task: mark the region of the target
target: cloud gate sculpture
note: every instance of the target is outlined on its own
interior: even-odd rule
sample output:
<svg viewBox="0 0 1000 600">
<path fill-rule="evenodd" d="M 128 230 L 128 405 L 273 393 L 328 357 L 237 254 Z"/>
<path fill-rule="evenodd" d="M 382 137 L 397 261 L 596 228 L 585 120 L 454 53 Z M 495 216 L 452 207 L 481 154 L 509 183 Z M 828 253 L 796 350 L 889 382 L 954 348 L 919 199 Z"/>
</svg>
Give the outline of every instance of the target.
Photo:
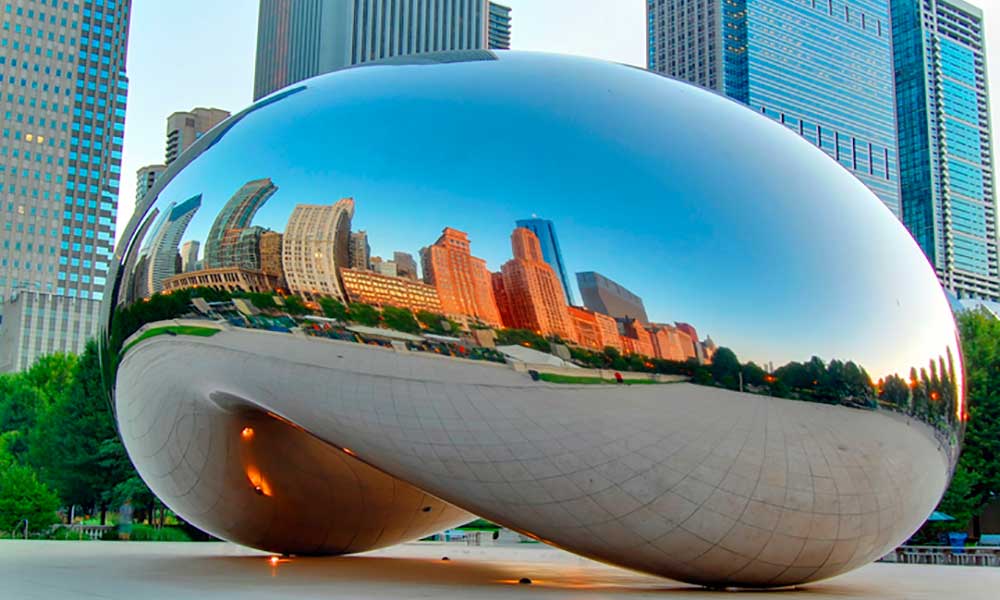
<svg viewBox="0 0 1000 600">
<path fill-rule="evenodd" d="M 215 128 L 183 155 L 144 198 L 122 239 L 108 285 L 105 354 L 122 438 L 143 479 L 168 506 L 195 525 L 223 539 L 283 554 L 356 553 L 418 538 L 481 516 L 550 544 L 601 561 L 688 582 L 717 586 L 783 586 L 830 577 L 877 559 L 916 531 L 940 498 L 956 461 L 966 417 L 962 363 L 954 321 L 934 274 L 911 237 L 877 197 L 815 146 L 846 139 L 824 131 L 804 136 L 725 97 L 641 70 L 592 60 L 531 53 L 463 52 L 418 57 L 339 71 L 276 92 Z M 885 170 L 882 151 L 857 141 L 839 160 Z"/>
</svg>

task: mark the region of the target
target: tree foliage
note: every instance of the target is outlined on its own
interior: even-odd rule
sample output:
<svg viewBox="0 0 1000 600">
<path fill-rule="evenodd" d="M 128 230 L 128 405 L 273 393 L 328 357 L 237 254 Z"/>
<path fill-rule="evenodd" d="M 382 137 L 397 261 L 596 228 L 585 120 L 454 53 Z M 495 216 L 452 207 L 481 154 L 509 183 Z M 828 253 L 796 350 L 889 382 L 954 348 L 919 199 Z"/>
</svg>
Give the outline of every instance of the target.
<svg viewBox="0 0 1000 600">
<path fill-rule="evenodd" d="M 28 520 L 27 528 L 29 532 L 35 533 L 45 531 L 60 520 L 57 514 L 59 501 L 56 495 L 43 483 L 39 480 L 35 472 L 28 466 L 18 462 L 9 450 L 15 439 L 20 436 L 20 432 L 8 432 L 0 435 L 0 531 L 22 531 L 23 521 Z"/>
</svg>

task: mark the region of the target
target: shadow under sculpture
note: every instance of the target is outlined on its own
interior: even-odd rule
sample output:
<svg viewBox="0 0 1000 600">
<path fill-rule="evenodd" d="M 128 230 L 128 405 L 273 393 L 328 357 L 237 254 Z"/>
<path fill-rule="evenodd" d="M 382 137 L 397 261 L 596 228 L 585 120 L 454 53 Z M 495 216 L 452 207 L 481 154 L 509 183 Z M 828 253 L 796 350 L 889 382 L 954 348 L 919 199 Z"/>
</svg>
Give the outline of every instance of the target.
<svg viewBox="0 0 1000 600">
<path fill-rule="evenodd" d="M 128 225 L 108 285 L 104 355 L 123 441 L 145 482 L 179 515 L 219 537 L 270 551 L 297 554 L 352 553 L 419 538 L 479 515 L 571 552 L 666 577 L 712 586 L 784 586 L 830 577 L 873 561 L 915 532 L 940 498 L 957 458 L 966 416 L 962 365 L 954 322 L 934 273 L 904 228 L 877 197 L 806 139 L 724 97 L 637 69 L 597 61 L 541 54 L 485 52 L 376 64 L 321 76 L 270 96 L 215 128 L 172 165 Z"/>
</svg>

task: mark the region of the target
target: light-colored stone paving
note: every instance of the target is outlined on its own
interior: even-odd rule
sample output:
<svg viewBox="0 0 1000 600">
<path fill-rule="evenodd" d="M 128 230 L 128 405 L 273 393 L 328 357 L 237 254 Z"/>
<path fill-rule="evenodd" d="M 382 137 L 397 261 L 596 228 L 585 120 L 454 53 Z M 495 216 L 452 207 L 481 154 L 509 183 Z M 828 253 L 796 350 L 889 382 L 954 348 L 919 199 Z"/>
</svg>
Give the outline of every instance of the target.
<svg viewBox="0 0 1000 600">
<path fill-rule="evenodd" d="M 536 545 L 470 547 L 463 544 L 413 543 L 355 556 L 281 559 L 274 565 L 269 555 L 226 543 L 160 543 L 0 541 L 0 598 L 21 600 L 76 599 L 156 600 L 184 598 L 295 599 L 402 598 L 464 599 L 537 597 L 554 600 L 564 598 L 696 598 L 734 597 L 733 591 L 711 591 L 607 566 L 548 547 Z M 995 600 L 1000 592 L 1000 569 L 986 568 L 873 564 L 848 574 L 795 589 L 746 593 L 755 600 L 805 598 L 810 600 L 863 598 Z M 521 577 L 532 578 L 531 586 L 517 583 Z"/>
</svg>

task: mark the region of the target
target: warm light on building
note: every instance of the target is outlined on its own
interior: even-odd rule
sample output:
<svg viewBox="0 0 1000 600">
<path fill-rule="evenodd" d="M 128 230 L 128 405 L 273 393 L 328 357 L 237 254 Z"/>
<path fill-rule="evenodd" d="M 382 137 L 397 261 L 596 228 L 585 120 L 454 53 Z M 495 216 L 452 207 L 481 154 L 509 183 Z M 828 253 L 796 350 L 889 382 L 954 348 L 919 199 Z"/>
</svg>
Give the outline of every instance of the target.
<svg viewBox="0 0 1000 600">
<path fill-rule="evenodd" d="M 311 296 L 327 296 L 342 300 L 344 296 L 339 275 L 339 268 L 348 266 L 350 259 L 350 228 L 354 210 L 354 200 L 346 197 L 332 205 L 296 205 L 288 221 L 282 240 L 282 265 L 289 290 L 293 293 L 304 294 Z"/>
<path fill-rule="evenodd" d="M 531 330 L 540 335 L 557 335 L 566 340 L 576 341 L 577 333 L 565 302 L 565 295 L 559 277 L 550 265 L 544 261 L 538 237 L 529 229 L 518 226 L 511 235 L 513 258 L 501 267 L 504 308 L 500 311 L 510 321 L 503 324 L 508 327 Z"/>
<path fill-rule="evenodd" d="M 388 276 L 371 271 L 365 271 L 353 269 L 340 269 L 341 277 L 345 292 L 350 302 L 359 302 L 379 307 L 390 306 L 408 309 L 415 313 L 419 311 L 427 311 L 435 313 L 442 313 L 442 307 L 435 287 L 408 278 Z"/>
<path fill-rule="evenodd" d="M 466 233 L 452 228 L 445 228 L 437 241 L 420 251 L 425 282 L 436 288 L 444 315 L 474 319 L 492 326 L 501 326 L 501 321 L 493 291 L 490 273 L 487 268 L 485 260 L 472 256 L 470 242 Z"/>
</svg>

